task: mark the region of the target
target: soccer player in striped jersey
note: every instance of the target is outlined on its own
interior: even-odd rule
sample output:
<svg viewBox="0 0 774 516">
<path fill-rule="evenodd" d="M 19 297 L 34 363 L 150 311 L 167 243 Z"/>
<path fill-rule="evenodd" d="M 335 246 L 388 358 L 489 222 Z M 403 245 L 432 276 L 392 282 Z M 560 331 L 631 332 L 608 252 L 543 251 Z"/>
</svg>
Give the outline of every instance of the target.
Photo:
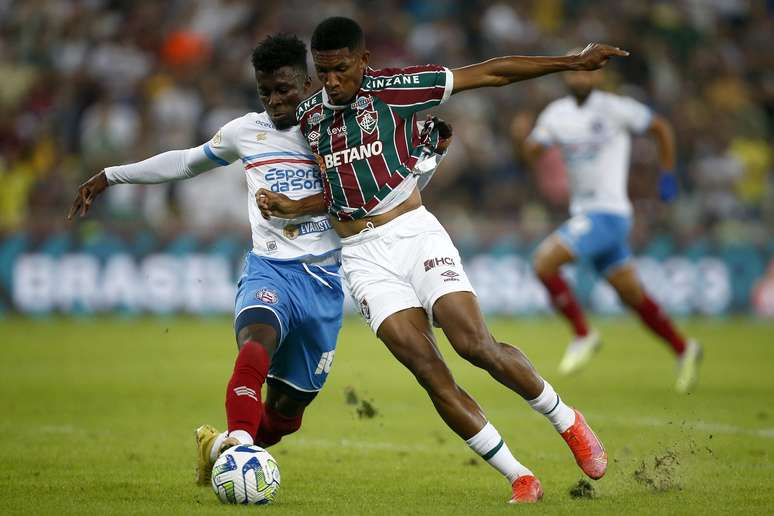
<svg viewBox="0 0 774 516">
<path fill-rule="evenodd" d="M 521 396 L 538 412 L 545 415 L 568 444 L 580 468 L 594 480 L 605 474 L 608 454 L 579 411 L 567 406 L 518 348 L 496 341 L 487 328 L 472 287 L 460 263 L 460 256 L 440 222 L 423 207 L 413 169 L 422 152 L 415 121 L 416 113 L 447 101 L 451 95 L 470 89 L 507 84 L 559 71 L 597 69 L 611 57 L 628 55 L 623 50 L 594 43 L 575 55 L 559 57 L 502 57 L 454 70 L 433 65 L 388 69 L 371 69 L 363 33 L 357 22 L 340 16 L 322 21 L 314 31 L 311 44 L 316 73 L 324 88 L 300 104 L 297 113 L 302 131 L 322 167 L 325 193 L 318 196 L 319 204 L 299 203 L 267 190 L 259 193 L 259 203 L 265 216 L 287 217 L 327 210 L 337 233 L 342 237 L 342 274 L 364 318 L 393 355 L 413 373 L 430 397 L 440 416 L 469 446 L 508 480 L 512 490 L 511 503 L 534 502 L 542 498 L 542 487 L 532 471 L 517 461 L 477 403 L 456 383 L 437 349 L 430 321 L 441 327 L 455 350 L 469 362 L 488 371 L 493 378 Z"/>
<path fill-rule="evenodd" d="M 643 288 L 632 263 L 628 235 L 631 225 L 632 207 L 627 195 L 627 184 L 631 134 L 650 133 L 658 143 L 661 169 L 660 195 L 667 202 L 677 193 L 671 171 L 674 167 L 674 138 L 670 123 L 636 100 L 597 90 L 602 71 L 580 71 L 566 74 L 565 79 L 571 94 L 549 104 L 539 116 L 531 133 L 525 123 L 514 124 L 514 136 L 525 160 L 533 164 L 547 148 L 556 145 L 561 149 L 568 169 L 572 196 L 570 208 L 572 217 L 539 246 L 534 256 L 534 270 L 549 293 L 554 306 L 571 324 L 575 335 L 559 365 L 559 371 L 565 375 L 578 370 L 588 362 L 599 345 L 599 333 L 589 328 L 580 305 L 560 273 L 561 265 L 580 259 L 589 262 L 614 288 L 623 302 L 640 317 L 644 325 L 667 343 L 678 359 L 676 390 L 687 393 L 697 380 L 702 347 L 694 340 L 683 337 L 657 303 Z"/>
<path fill-rule="evenodd" d="M 259 95 L 266 112 L 247 114 L 224 125 L 209 142 L 192 149 L 170 151 L 133 164 L 108 167 L 80 186 L 68 217 L 85 216 L 95 199 L 113 184 L 153 184 L 189 178 L 241 159 L 248 189 L 248 211 L 254 245 L 247 257 L 237 290 L 234 329 L 239 351 L 226 394 L 227 432 L 218 432 L 207 424 L 196 430 L 198 452 L 197 483 L 207 485 L 216 456 L 229 447 L 238 444 L 273 445 L 300 427 L 304 410 L 323 386 L 333 363 L 337 336 L 341 325 L 343 293 L 338 272 L 340 241 L 325 214 L 295 217 L 291 220 L 264 220 L 258 209 L 255 196 L 260 189 L 284 191 L 302 203 L 322 189 L 319 167 L 296 123 L 295 111 L 301 99 L 308 95 L 311 81 L 307 72 L 305 44 L 293 35 L 269 36 L 258 45 L 252 55 Z M 426 154 L 416 168 L 427 181 L 441 156 L 428 151 L 433 141 L 438 147 L 431 150 L 442 152 L 451 139 L 448 127 L 441 121 L 426 133 Z M 267 384 L 265 401 L 260 400 L 263 383 Z M 442 142 L 436 135 L 448 129 Z"/>
</svg>

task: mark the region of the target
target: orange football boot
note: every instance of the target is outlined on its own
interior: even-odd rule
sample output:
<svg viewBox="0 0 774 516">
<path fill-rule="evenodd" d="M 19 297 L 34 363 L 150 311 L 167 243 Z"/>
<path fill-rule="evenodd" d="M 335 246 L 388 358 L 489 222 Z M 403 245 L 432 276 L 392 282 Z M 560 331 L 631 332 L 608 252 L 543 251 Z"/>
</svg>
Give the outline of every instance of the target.
<svg viewBox="0 0 774 516">
<path fill-rule="evenodd" d="M 573 409 L 576 416 L 575 423 L 563 433 L 561 435 L 570 448 L 575 458 L 578 465 L 586 475 L 595 480 L 600 479 L 605 473 L 607 468 L 608 456 L 601 442 L 590 427 L 586 422 L 584 417 L 577 409 Z"/>
<path fill-rule="evenodd" d="M 538 479 L 531 475 L 525 475 L 517 478 L 512 484 L 513 493 L 512 498 L 507 502 L 512 504 L 519 503 L 534 503 L 539 501 L 543 496 L 543 489 Z"/>
</svg>

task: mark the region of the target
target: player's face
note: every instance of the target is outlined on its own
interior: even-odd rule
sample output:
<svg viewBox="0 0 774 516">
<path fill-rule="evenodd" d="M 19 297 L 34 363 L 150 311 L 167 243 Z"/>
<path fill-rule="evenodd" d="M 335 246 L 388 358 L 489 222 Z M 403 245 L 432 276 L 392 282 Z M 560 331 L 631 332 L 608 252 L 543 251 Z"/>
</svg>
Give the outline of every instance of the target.
<svg viewBox="0 0 774 516">
<path fill-rule="evenodd" d="M 347 48 L 335 50 L 319 51 L 312 50 L 312 54 L 317 75 L 325 90 L 333 104 L 342 105 L 349 102 L 360 88 L 363 77 L 368 64 L 369 52 L 363 49 L 351 51 Z"/>
<path fill-rule="evenodd" d="M 296 124 L 295 110 L 298 105 L 307 95 L 312 80 L 300 70 L 291 66 L 284 66 L 272 72 L 267 73 L 256 71 L 257 90 L 260 99 L 269 117 L 277 129 L 286 129 Z"/>
<path fill-rule="evenodd" d="M 565 82 L 574 95 L 582 98 L 588 96 L 593 89 L 598 86 L 601 79 L 601 73 L 598 71 L 579 71 L 575 72 L 566 72 L 564 75 Z"/>
</svg>

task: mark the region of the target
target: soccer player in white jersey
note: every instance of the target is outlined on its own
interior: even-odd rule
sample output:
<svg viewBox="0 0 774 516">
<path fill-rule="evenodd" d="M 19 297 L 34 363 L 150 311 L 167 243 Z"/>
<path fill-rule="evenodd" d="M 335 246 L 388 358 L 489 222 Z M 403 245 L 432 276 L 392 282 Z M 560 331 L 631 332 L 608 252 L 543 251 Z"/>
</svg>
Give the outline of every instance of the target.
<svg viewBox="0 0 774 516">
<path fill-rule="evenodd" d="M 632 207 L 627 195 L 627 187 L 631 134 L 649 133 L 658 142 L 661 170 L 660 193 L 663 200 L 670 200 L 676 195 L 676 183 L 672 174 L 675 158 L 673 133 L 669 122 L 636 100 L 597 90 L 602 71 L 567 72 L 564 77 L 571 94 L 549 104 L 539 116 L 532 131 L 523 121 L 514 122 L 513 133 L 527 162 L 532 163 L 549 147 L 559 146 L 566 163 L 571 191 L 570 218 L 539 246 L 534 257 L 534 270 L 548 291 L 554 306 L 570 323 L 575 334 L 559 366 L 560 372 L 567 374 L 576 371 L 588 363 L 600 343 L 599 332 L 589 328 L 582 310 L 560 272 L 561 265 L 578 260 L 589 261 L 596 271 L 606 279 L 627 306 L 638 314 L 644 324 L 667 343 L 677 356 L 678 370 L 676 387 L 679 392 L 688 392 L 696 382 L 702 350 L 696 341 L 685 339 L 675 328 L 669 318 L 643 288 L 637 276 L 628 242 L 631 225 Z"/>
<path fill-rule="evenodd" d="M 378 337 L 425 389 L 443 421 L 511 484 L 511 503 L 537 502 L 543 495 L 541 484 L 532 471 L 516 460 L 495 427 L 487 419 L 478 403 L 456 383 L 437 348 L 429 319 L 442 328 L 454 349 L 469 362 L 487 371 L 496 380 L 527 401 L 534 410 L 546 416 L 570 448 L 579 467 L 592 479 L 602 478 L 607 468 L 607 453 L 581 413 L 564 403 L 548 382 L 541 377 L 520 349 L 497 341 L 489 331 L 454 244 L 439 221 L 424 208 L 412 169 L 422 152 L 414 122 L 417 113 L 437 105 L 466 90 L 504 85 L 558 71 L 601 68 L 611 57 L 628 55 L 624 50 L 594 43 L 576 55 L 556 57 L 505 56 L 455 69 L 434 65 L 386 69 L 371 68 L 363 30 L 353 19 L 336 17 L 321 21 L 311 38 L 312 57 L 323 89 L 301 103 L 297 112 L 300 128 L 321 163 L 325 186 L 315 211 L 328 211 L 335 230 L 342 238 L 342 273 L 362 314 Z M 283 216 L 313 212 L 274 192 L 266 191 L 258 201 L 266 215 Z"/>
<path fill-rule="evenodd" d="M 304 410 L 323 386 L 333 362 L 337 336 L 341 326 L 343 294 L 339 275 L 340 241 L 325 216 L 313 216 L 281 221 L 262 219 L 254 196 L 260 188 L 281 191 L 298 200 L 322 190 L 319 168 L 296 124 L 295 107 L 309 92 L 311 80 L 307 72 L 305 44 L 294 35 L 267 36 L 255 49 L 252 56 L 259 96 L 266 111 L 262 113 L 249 113 L 224 125 L 209 142 L 191 149 L 169 151 L 137 163 L 106 168 L 79 187 L 70 215 L 85 215 L 95 198 L 111 185 L 159 183 L 188 178 L 241 159 L 246 179 L 248 211 L 252 232 L 252 249 L 246 256 L 236 295 L 234 329 L 239 350 L 226 393 L 227 432 L 219 432 L 209 425 L 203 425 L 196 430 L 198 452 L 197 483 L 205 486 L 209 481 L 213 462 L 222 451 L 236 444 L 256 444 L 270 446 L 300 427 Z M 264 402 L 260 393 L 265 382 L 267 386 Z"/>
</svg>

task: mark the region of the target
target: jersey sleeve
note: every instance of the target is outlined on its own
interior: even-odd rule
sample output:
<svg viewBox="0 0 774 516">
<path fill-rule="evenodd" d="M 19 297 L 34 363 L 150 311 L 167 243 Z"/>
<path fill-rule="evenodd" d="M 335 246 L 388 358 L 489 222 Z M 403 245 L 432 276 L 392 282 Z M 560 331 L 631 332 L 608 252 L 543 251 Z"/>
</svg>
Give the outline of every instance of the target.
<svg viewBox="0 0 774 516">
<path fill-rule="evenodd" d="M 200 146 L 188 149 L 168 151 L 135 163 L 104 168 L 109 184 L 155 184 L 190 178 L 220 166 L 226 166 L 240 157 L 236 144 L 236 132 L 240 119 L 235 119 L 223 126 L 210 141 Z"/>
<path fill-rule="evenodd" d="M 210 140 L 202 146 L 202 148 L 207 158 L 213 163 L 219 166 L 225 166 L 239 159 L 240 155 L 237 143 L 238 141 L 238 130 L 242 122 L 242 118 L 237 118 L 222 126 Z"/>
<path fill-rule="evenodd" d="M 437 65 L 423 65 L 405 68 L 385 69 L 376 71 L 370 78 L 370 87 L 376 96 L 389 105 L 400 115 L 405 118 L 417 112 L 437 106 L 447 101 L 451 95 L 453 88 L 453 74 L 450 69 Z"/>
<path fill-rule="evenodd" d="M 538 117 L 534 127 L 528 136 L 527 140 L 541 145 L 547 147 L 554 145 L 557 141 L 551 125 L 551 112 L 550 108 L 543 111 Z"/>
<path fill-rule="evenodd" d="M 653 115 L 651 109 L 642 103 L 632 98 L 626 97 L 613 97 L 609 107 L 611 116 L 617 119 L 625 129 L 633 133 L 640 134 L 645 132 L 650 126 Z"/>
</svg>

